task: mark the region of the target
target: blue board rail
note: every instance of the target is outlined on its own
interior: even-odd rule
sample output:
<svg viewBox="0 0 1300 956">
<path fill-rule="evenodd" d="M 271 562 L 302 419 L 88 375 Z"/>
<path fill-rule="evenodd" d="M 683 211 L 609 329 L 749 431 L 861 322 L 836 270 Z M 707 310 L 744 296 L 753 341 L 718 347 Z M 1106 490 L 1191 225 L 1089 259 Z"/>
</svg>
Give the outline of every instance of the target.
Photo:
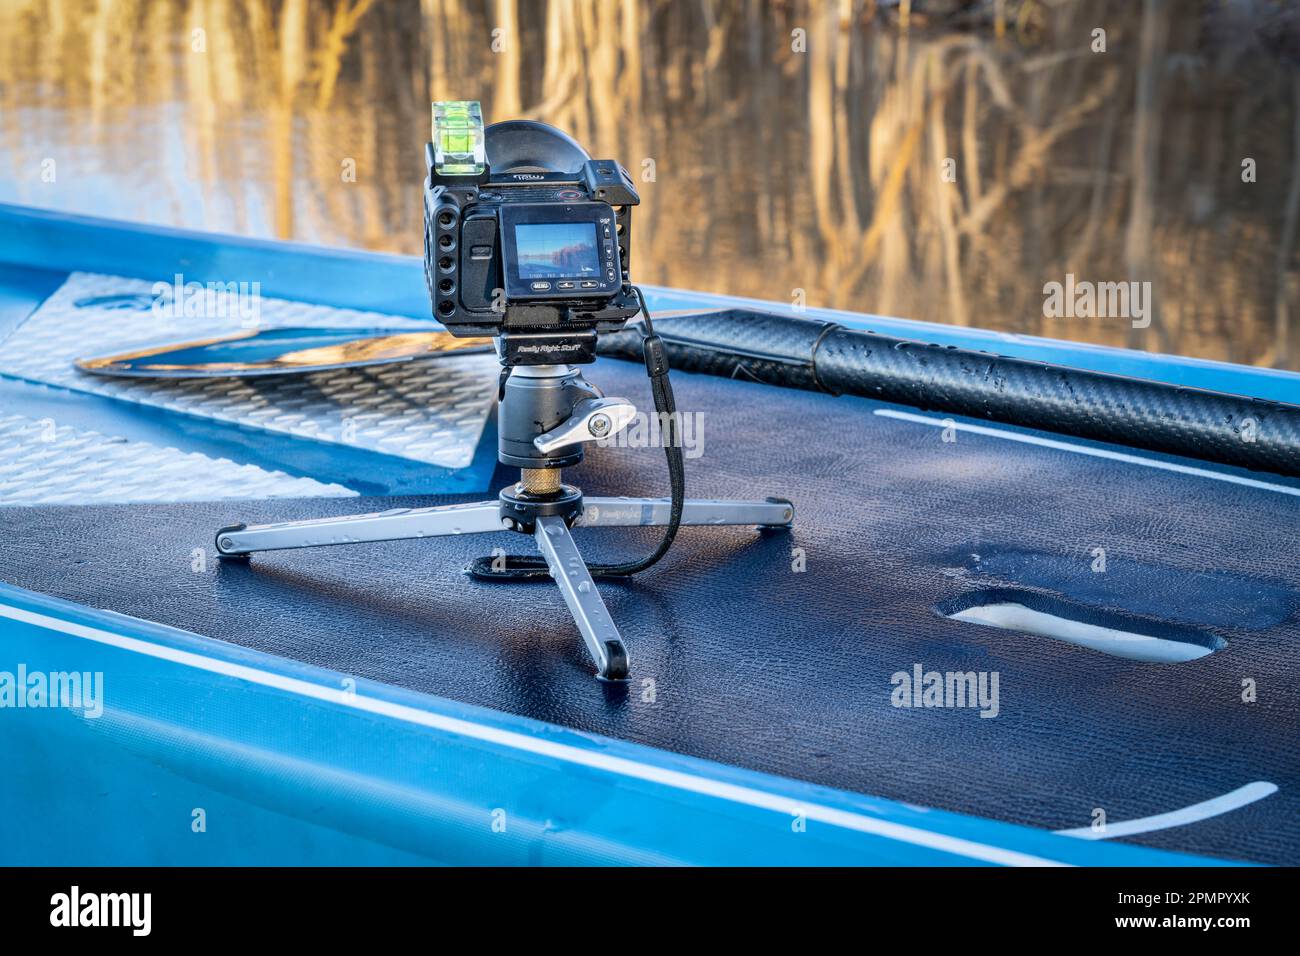
<svg viewBox="0 0 1300 956">
<path fill-rule="evenodd" d="M 77 673 L 101 676 L 96 717 L 68 708 L 33 706 L 0 710 L 0 747 L 12 771 L 0 777 L 0 863 L 22 865 L 329 864 L 1022 865 L 1199 865 L 1220 862 L 1127 845 L 1081 840 L 1023 827 L 899 804 L 673 754 L 411 692 L 255 652 L 160 625 L 0 585 L 0 648 L 5 662 L 22 662 L 27 674 Z"/>
</svg>

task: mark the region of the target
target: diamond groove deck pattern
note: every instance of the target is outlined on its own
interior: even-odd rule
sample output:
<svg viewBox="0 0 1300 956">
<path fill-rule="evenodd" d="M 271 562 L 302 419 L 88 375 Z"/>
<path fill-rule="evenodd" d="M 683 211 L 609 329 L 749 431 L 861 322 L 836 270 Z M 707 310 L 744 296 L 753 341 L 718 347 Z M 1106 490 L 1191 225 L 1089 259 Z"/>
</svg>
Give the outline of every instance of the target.
<svg viewBox="0 0 1300 956">
<path fill-rule="evenodd" d="M 356 495 L 347 488 L 245 464 L 77 429 L 46 419 L 0 414 L 0 507 L 63 504 L 110 504 L 315 496 L 344 497 Z"/>
<path fill-rule="evenodd" d="M 218 290 L 206 316 L 173 315 L 169 305 L 154 309 L 154 282 L 87 273 L 72 273 L 65 284 L 0 344 L 0 374 L 214 420 L 329 443 L 339 443 L 446 468 L 469 466 L 494 400 L 498 364 L 490 355 L 473 355 L 379 367 L 348 369 L 285 377 L 172 381 L 108 378 L 79 372 L 72 364 L 76 358 L 108 354 L 168 341 L 194 340 L 236 332 L 245 326 L 234 293 Z M 333 328 L 429 328 L 429 324 L 387 315 L 324 307 L 262 296 L 257 299 L 259 327 L 311 326 Z"/>
</svg>

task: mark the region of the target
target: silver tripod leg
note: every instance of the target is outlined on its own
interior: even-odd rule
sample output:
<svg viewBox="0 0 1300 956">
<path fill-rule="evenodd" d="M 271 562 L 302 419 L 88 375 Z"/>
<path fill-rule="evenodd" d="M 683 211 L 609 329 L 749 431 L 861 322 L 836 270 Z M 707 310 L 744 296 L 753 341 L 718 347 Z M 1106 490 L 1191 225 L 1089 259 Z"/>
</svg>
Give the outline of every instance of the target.
<svg viewBox="0 0 1300 956">
<path fill-rule="evenodd" d="M 221 529 L 216 538 L 218 555 L 222 557 L 239 557 L 262 551 L 502 531 L 499 502 L 492 501 L 439 507 L 395 509 L 384 512 L 250 526 L 239 525 Z"/>
<path fill-rule="evenodd" d="M 629 664 L 626 648 L 564 520 L 556 516 L 536 518 L 534 537 L 594 660 L 600 677 L 611 680 L 626 679 Z M 689 500 L 683 503 L 681 525 L 745 525 L 767 527 L 786 527 L 793 521 L 793 504 L 781 498 L 764 501 Z M 584 498 L 583 511 L 573 526 L 600 527 L 667 526 L 671 515 L 670 499 Z"/>
<path fill-rule="evenodd" d="M 587 567 L 563 519 L 557 516 L 541 516 L 536 519 L 535 540 L 596 664 L 598 676 L 610 680 L 626 679 L 628 671 L 628 655 L 620 635 L 591 577 Z"/>
<path fill-rule="evenodd" d="M 384 512 L 250 526 L 238 525 L 221 529 L 215 536 L 219 558 L 238 559 L 262 551 L 504 531 L 499 501 L 425 508 L 392 509 Z M 627 650 L 563 518 L 556 516 L 537 516 L 533 534 L 596 665 L 599 677 L 619 681 L 628 675 Z M 793 505 L 785 499 L 761 501 L 687 500 L 683 507 L 681 525 L 785 527 L 793 521 Z M 584 498 L 583 511 L 573 526 L 603 527 L 662 526 L 668 524 L 671 512 L 670 499 Z"/>
<path fill-rule="evenodd" d="M 250 526 L 226 527 L 217 533 L 218 555 L 233 558 L 262 551 L 502 531 L 499 503 L 494 501 L 470 504 L 389 510 L 384 512 Z M 766 527 L 786 527 L 793 519 L 793 506 L 786 500 L 750 501 L 705 500 L 694 499 L 684 503 L 681 523 L 685 526 L 748 525 Z M 584 510 L 574 526 L 605 527 L 662 526 L 668 524 L 671 508 L 669 499 L 646 499 L 585 497 Z"/>
<path fill-rule="evenodd" d="M 765 501 L 745 501 L 689 499 L 684 502 L 681 520 L 682 526 L 739 526 L 784 527 L 790 525 L 794 516 L 792 503 L 784 499 L 770 498 Z M 668 524 L 671 512 L 671 500 L 664 498 L 615 498 L 584 497 L 584 511 L 574 526 L 601 527 L 663 526 Z"/>
</svg>

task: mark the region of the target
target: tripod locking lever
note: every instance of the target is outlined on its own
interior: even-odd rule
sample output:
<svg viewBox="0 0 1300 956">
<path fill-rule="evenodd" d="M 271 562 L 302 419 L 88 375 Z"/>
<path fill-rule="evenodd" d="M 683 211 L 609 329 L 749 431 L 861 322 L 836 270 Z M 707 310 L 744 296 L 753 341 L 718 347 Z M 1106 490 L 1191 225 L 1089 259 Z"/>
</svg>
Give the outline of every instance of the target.
<svg viewBox="0 0 1300 956">
<path fill-rule="evenodd" d="M 559 426 L 534 438 L 533 443 L 540 452 L 548 454 L 567 445 L 606 438 L 625 428 L 637 414 L 634 406 L 624 398 L 592 398 L 575 403 L 573 415 Z"/>
</svg>

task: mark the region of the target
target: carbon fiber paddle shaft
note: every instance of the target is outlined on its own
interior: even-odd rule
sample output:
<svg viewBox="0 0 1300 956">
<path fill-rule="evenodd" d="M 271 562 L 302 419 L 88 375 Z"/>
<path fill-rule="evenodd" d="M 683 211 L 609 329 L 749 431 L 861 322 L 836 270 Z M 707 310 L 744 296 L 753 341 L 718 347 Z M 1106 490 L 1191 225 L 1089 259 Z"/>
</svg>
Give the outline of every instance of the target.
<svg viewBox="0 0 1300 956">
<path fill-rule="evenodd" d="M 1300 406 L 1025 360 L 854 330 L 832 323 L 746 310 L 725 311 L 655 319 L 656 330 L 666 343 L 673 368 L 791 387 L 862 396 L 928 410 L 984 419 L 1291 476 L 1300 476 Z M 626 331 L 600 338 L 600 353 L 640 361 L 640 333 Z"/>
</svg>

